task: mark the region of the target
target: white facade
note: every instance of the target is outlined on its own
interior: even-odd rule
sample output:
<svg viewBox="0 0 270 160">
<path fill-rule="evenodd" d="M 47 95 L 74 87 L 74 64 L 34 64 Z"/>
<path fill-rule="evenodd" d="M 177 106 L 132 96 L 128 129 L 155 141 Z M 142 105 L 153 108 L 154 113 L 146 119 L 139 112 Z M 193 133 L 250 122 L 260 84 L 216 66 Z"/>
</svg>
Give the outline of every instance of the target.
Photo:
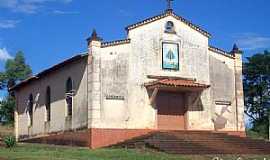
<svg viewBox="0 0 270 160">
<path fill-rule="evenodd" d="M 17 101 L 17 107 L 19 111 L 16 120 L 17 136 L 28 135 L 27 125 L 27 111 L 23 109 L 26 105 L 26 100 L 24 95 L 40 93 L 42 97 L 43 88 L 49 83 L 59 92 L 65 89 L 60 87 L 63 83 L 62 77 L 66 78 L 66 74 L 70 74 L 77 81 L 81 81 L 78 85 L 78 91 L 75 97 L 74 108 L 79 113 L 72 116 L 72 129 L 81 128 L 85 126 L 89 128 L 120 129 L 158 129 L 157 119 L 158 109 L 154 103 L 150 103 L 152 91 L 147 90 L 144 84 L 154 80 L 149 76 L 172 77 L 176 77 L 190 79 L 196 79 L 196 83 L 204 84 L 211 86 L 200 92 L 185 92 L 187 112 L 185 116 L 186 130 L 209 130 L 232 131 L 244 131 L 243 112 L 243 91 L 241 78 L 242 74 L 241 64 L 242 62 L 240 52 L 231 54 L 209 46 L 209 40 L 210 36 L 202 30 L 178 17 L 173 12 L 168 12 L 144 22 L 140 22 L 137 26 L 129 27 L 128 32 L 127 39 L 113 42 L 102 42 L 94 37 L 89 40 L 88 57 L 78 64 L 71 64 L 69 68 L 65 67 L 56 71 L 52 75 L 30 83 L 18 90 L 16 95 Z M 162 67 L 162 43 L 171 42 L 179 45 L 179 70 L 164 70 Z M 64 111 L 65 107 L 64 96 L 52 105 L 52 121 L 50 125 L 50 132 L 54 132 L 65 130 L 63 126 L 65 120 Z M 42 135 L 44 132 L 44 117 L 44 105 L 39 105 L 39 109 L 35 110 L 34 115 L 34 123 L 31 135 Z M 168 21 L 173 22 L 175 29 L 175 33 L 165 33 L 165 26 Z M 224 122 L 221 126 L 219 120 Z M 57 122 L 53 120 L 57 117 Z"/>
</svg>

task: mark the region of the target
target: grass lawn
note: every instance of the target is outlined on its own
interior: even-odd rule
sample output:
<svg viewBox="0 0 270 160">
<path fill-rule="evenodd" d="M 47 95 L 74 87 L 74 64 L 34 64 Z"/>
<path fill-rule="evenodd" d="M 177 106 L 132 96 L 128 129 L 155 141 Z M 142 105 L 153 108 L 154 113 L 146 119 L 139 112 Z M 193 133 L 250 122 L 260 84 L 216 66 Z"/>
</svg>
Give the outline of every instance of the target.
<svg viewBox="0 0 270 160">
<path fill-rule="evenodd" d="M 20 144 L 15 148 L 11 150 L 4 148 L 0 148 L 0 160 L 60 160 L 212 160 L 215 155 L 196 156 L 194 155 L 190 156 L 178 155 L 172 155 L 150 151 L 135 150 L 117 149 L 108 149 L 90 150 L 86 148 L 75 148 L 54 146 L 44 145 L 24 144 Z M 264 158 L 270 159 L 270 155 L 266 156 L 247 155 L 245 156 L 240 156 L 244 158 L 242 159 L 257 160 L 264 160 Z M 224 160 L 236 160 L 239 156 L 235 155 L 234 156 L 230 155 L 218 155 Z"/>
</svg>

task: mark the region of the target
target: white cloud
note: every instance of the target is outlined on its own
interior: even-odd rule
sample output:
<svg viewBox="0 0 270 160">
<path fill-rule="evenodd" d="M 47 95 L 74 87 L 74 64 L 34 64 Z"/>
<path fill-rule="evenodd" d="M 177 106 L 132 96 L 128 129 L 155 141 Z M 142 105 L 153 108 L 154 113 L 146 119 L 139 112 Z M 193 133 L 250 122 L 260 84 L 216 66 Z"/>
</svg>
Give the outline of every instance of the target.
<svg viewBox="0 0 270 160">
<path fill-rule="evenodd" d="M 16 20 L 0 20 L 0 29 L 3 28 L 4 29 L 15 28 L 16 26 L 20 21 Z"/>
<path fill-rule="evenodd" d="M 235 36 L 233 37 L 235 38 L 237 43 L 241 48 L 241 49 L 246 50 L 266 49 L 270 48 L 270 37 L 264 36 L 259 35 L 254 33 L 243 33 Z"/>
<path fill-rule="evenodd" d="M 8 52 L 6 49 L 7 48 L 3 48 L 1 49 L 0 47 L 0 59 L 1 61 L 5 61 L 9 59 L 12 59 L 13 58 Z"/>
<path fill-rule="evenodd" d="M 75 15 L 73 14 L 79 14 L 79 12 L 73 11 L 65 11 L 59 10 L 55 10 L 51 13 L 59 15 L 73 15 L 71 14 Z"/>
<path fill-rule="evenodd" d="M 72 2 L 72 0 L 0 0 L 0 6 L 1 8 L 5 8 L 9 9 L 14 12 L 19 12 L 31 14 L 32 13 L 37 13 L 41 7 L 42 8 L 45 4 L 46 3 L 50 3 L 55 2 L 62 3 L 66 4 Z"/>
</svg>

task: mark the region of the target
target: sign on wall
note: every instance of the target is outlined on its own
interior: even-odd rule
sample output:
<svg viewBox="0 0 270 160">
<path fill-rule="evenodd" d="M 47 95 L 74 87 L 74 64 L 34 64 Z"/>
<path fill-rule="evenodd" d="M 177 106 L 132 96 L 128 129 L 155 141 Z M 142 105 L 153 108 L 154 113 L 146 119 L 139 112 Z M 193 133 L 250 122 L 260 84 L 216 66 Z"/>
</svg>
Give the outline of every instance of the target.
<svg viewBox="0 0 270 160">
<path fill-rule="evenodd" d="M 174 70 L 179 70 L 179 48 L 178 44 L 174 43 L 169 43 L 166 42 L 162 43 L 162 65 L 163 69 Z"/>
</svg>

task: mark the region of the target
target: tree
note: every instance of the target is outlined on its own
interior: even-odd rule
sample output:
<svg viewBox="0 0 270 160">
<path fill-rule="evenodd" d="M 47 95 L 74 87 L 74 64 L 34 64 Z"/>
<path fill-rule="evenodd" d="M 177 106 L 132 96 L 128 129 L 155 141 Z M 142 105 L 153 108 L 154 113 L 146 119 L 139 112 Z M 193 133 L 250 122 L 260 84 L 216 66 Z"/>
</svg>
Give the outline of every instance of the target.
<svg viewBox="0 0 270 160">
<path fill-rule="evenodd" d="M 270 51 L 265 51 L 264 53 L 260 53 L 256 54 L 251 57 L 247 58 L 247 62 L 244 65 L 244 79 L 243 77 L 245 96 L 245 112 L 250 118 L 252 122 L 253 126 L 253 130 L 257 132 L 261 135 L 266 137 L 268 134 L 268 129 L 269 123 L 268 118 L 270 111 Z"/>
<path fill-rule="evenodd" d="M 22 51 L 18 51 L 14 59 L 11 59 L 7 60 L 5 67 L 5 72 L 3 73 L 2 74 L 3 79 L 1 79 L 2 88 L 9 88 L 11 87 L 17 83 L 25 79 L 30 76 L 31 76 L 32 72 L 30 66 L 25 63 L 25 59 Z"/>
<path fill-rule="evenodd" d="M 9 91 L 9 87 L 10 88 L 16 84 L 32 75 L 32 71 L 29 65 L 26 64 L 24 56 L 22 51 L 18 51 L 14 59 L 10 59 L 6 61 L 5 67 L 5 71 L 4 72 L 0 72 L 0 90 L 5 91 L 10 93 L 0 102 L 0 121 L 4 119 L 7 123 L 12 123 L 14 118 L 13 112 L 14 114 L 15 103 L 15 99 L 12 93 L 10 92 Z"/>
<path fill-rule="evenodd" d="M 14 109 L 16 104 L 15 103 L 15 98 L 11 96 L 7 96 L 5 99 L 0 102 L 0 116 L 4 122 L 8 123 L 12 123 L 14 120 Z"/>
</svg>

